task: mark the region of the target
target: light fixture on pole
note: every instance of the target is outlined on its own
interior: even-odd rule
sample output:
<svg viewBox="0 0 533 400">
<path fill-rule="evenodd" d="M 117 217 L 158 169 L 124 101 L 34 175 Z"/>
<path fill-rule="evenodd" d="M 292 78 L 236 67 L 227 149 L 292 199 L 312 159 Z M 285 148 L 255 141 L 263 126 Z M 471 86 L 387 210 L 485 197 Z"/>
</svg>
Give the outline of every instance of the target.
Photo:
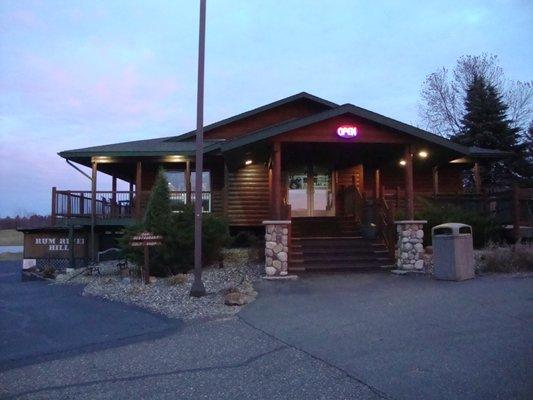
<svg viewBox="0 0 533 400">
<path fill-rule="evenodd" d="M 191 288 L 190 295 L 194 297 L 203 297 L 206 293 L 205 287 L 202 281 L 202 217 L 203 209 L 202 198 L 203 164 L 203 116 L 204 94 L 204 76 L 205 54 L 205 35 L 206 13 L 206 0 L 200 0 L 199 40 L 198 69 L 197 104 L 196 154 L 195 161 L 195 195 L 194 208 L 195 218 L 194 241 L 194 280 Z"/>
</svg>

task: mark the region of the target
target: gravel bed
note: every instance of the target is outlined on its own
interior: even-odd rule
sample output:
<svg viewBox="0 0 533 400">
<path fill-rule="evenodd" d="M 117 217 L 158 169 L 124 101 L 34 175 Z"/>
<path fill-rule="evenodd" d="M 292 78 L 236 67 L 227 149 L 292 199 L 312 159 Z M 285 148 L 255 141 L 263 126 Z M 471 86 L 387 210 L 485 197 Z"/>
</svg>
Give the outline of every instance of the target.
<svg viewBox="0 0 533 400">
<path fill-rule="evenodd" d="M 244 294 L 252 302 L 257 294 L 253 287 L 253 282 L 259 279 L 264 265 L 246 261 L 233 256 L 232 262 L 225 262 L 224 268 L 208 267 L 203 270 L 202 278 L 207 292 L 206 296 L 199 298 L 190 297 L 189 293 L 193 279 L 192 273 L 186 274 L 186 282 L 171 285 L 168 278 L 155 278 L 153 282 L 148 285 L 142 284 L 139 279 L 124 280 L 119 277 L 118 272 L 112 263 L 100 264 L 101 276 L 87 276 L 78 272 L 59 275 L 56 279 L 56 283 L 67 284 L 85 284 L 83 295 L 99 296 L 107 299 L 136 305 L 164 315 L 171 318 L 179 318 L 187 320 L 224 317 L 231 316 L 239 312 L 242 306 L 229 306 L 224 304 L 225 296 L 229 291 L 237 291 Z"/>
</svg>

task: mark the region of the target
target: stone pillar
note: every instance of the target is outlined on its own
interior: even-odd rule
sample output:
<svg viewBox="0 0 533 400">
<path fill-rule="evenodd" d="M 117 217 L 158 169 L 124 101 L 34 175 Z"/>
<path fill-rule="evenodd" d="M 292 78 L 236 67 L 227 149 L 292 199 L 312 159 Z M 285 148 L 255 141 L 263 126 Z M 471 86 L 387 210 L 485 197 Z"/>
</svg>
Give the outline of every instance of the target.
<svg viewBox="0 0 533 400">
<path fill-rule="evenodd" d="M 395 221 L 398 237 L 396 257 L 396 268 L 403 271 L 423 271 L 424 267 L 424 247 L 423 243 L 424 233 L 423 228 L 427 221 L 417 220 L 405 220 L 401 221 Z"/>
<path fill-rule="evenodd" d="M 288 260 L 289 252 L 288 248 L 289 242 L 289 229 L 291 222 L 290 220 L 275 220 L 271 221 L 263 221 L 263 225 L 265 225 L 265 270 L 267 277 L 282 276 L 286 276 L 288 272 Z"/>
</svg>

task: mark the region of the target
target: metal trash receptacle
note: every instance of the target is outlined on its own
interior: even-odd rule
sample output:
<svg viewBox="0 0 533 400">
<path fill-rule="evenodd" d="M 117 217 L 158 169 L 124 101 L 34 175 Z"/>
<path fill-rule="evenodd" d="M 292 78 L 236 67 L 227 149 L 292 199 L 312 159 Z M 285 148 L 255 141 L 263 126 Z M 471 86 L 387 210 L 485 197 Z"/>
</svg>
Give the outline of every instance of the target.
<svg viewBox="0 0 533 400">
<path fill-rule="evenodd" d="M 468 225 L 460 223 L 445 223 L 432 228 L 433 261 L 434 261 L 433 273 L 436 279 L 460 281 L 475 278 L 473 248 L 472 227 Z"/>
</svg>

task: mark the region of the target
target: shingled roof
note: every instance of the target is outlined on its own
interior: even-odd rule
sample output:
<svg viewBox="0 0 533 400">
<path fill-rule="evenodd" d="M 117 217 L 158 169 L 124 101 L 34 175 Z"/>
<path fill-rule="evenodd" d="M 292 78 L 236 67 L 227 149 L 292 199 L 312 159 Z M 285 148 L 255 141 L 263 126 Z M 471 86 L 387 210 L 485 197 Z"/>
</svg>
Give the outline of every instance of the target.
<svg viewBox="0 0 533 400">
<path fill-rule="evenodd" d="M 193 140 L 196 130 L 193 130 L 186 133 L 174 136 L 143 140 L 124 142 L 63 151 L 58 153 L 62 157 L 68 159 L 82 158 L 94 156 L 115 156 L 119 157 L 142 156 L 179 155 L 190 155 L 194 154 L 194 144 Z M 339 106 L 332 102 L 305 92 L 296 94 L 219 121 L 205 126 L 203 132 L 208 132 L 212 130 L 232 123 L 284 105 L 289 103 L 301 100 L 307 100 L 324 106 L 331 109 Z M 217 148 L 221 140 L 204 140 L 205 147 L 204 151 L 209 152 Z"/>
<path fill-rule="evenodd" d="M 205 132 L 218 128 L 294 101 L 305 99 L 325 106 L 326 110 L 309 116 L 284 122 L 249 133 L 232 140 L 205 140 L 204 153 L 220 150 L 224 152 L 265 140 L 280 134 L 337 116 L 348 114 L 368 120 L 414 137 L 446 148 L 466 156 L 486 158 L 498 158 L 508 156 L 508 152 L 461 145 L 427 131 L 368 110 L 349 104 L 339 105 L 305 92 L 297 94 L 208 125 L 204 128 Z M 180 135 L 153 139 L 124 142 L 64 151 L 58 153 L 61 157 L 79 162 L 83 159 L 85 164 L 88 158 L 95 156 L 106 156 L 125 157 L 179 155 L 190 156 L 194 155 L 195 147 L 194 139 L 195 130 Z"/>
</svg>

